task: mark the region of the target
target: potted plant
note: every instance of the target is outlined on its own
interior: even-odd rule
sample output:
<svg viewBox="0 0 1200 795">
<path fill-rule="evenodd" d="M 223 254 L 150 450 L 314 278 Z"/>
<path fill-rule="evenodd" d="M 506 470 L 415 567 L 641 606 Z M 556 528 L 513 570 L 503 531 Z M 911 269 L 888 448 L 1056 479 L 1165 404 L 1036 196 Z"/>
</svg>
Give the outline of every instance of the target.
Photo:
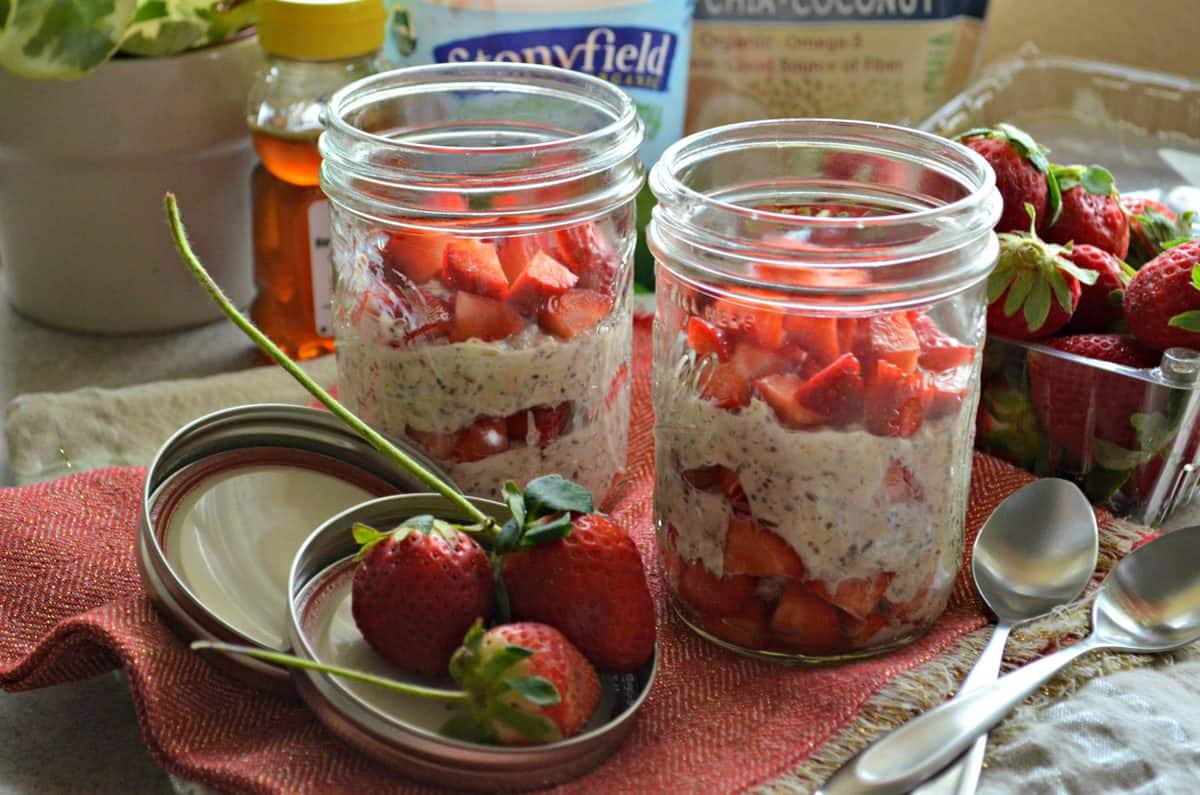
<svg viewBox="0 0 1200 795">
<path fill-rule="evenodd" d="M 182 328 L 215 319 L 221 314 L 177 265 L 171 240 L 158 233 L 163 192 L 174 190 L 203 218 L 196 225 L 196 246 L 221 272 L 218 277 L 239 304 L 247 303 L 253 293 L 248 178 L 256 158 L 245 124 L 245 101 L 261 56 L 250 28 L 254 20 L 254 3 L 234 0 L 0 0 L 0 93 L 6 109 L 0 116 L 0 269 L 9 301 L 23 314 L 51 325 L 80 331 L 135 332 Z"/>
</svg>

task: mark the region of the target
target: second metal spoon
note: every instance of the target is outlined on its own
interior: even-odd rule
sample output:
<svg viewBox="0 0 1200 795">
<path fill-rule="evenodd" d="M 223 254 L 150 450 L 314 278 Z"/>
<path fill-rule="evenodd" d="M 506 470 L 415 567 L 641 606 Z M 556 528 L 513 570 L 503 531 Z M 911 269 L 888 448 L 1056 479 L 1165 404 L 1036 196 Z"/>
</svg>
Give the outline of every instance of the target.
<svg viewBox="0 0 1200 795">
<path fill-rule="evenodd" d="M 1085 496 L 1073 483 L 1049 477 L 1029 484 L 1010 495 L 996 508 L 980 530 L 973 547 L 972 574 L 979 594 L 998 619 L 992 636 L 956 696 L 961 697 L 997 679 L 1008 634 L 1015 625 L 1039 617 L 1079 596 L 1095 572 L 1098 554 L 1098 530 L 1094 514 Z M 969 795 L 976 790 L 988 739 L 985 734 L 962 757 L 932 780 L 914 792 L 920 795 Z"/>
</svg>

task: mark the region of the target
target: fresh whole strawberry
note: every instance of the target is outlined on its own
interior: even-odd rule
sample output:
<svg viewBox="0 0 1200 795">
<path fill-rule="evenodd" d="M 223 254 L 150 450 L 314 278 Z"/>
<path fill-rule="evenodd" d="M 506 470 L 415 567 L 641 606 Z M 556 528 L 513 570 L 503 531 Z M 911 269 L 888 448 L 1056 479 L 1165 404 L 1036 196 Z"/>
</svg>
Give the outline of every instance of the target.
<svg viewBox="0 0 1200 795">
<path fill-rule="evenodd" d="M 1094 283 L 1083 287 L 1078 305 L 1067 327 L 1069 333 L 1108 332 L 1121 319 L 1124 290 L 1132 276 L 1132 270 L 1111 254 L 1090 244 L 1080 244 L 1072 247 L 1065 256 L 1082 269 L 1097 272 L 1097 278 Z"/>
<path fill-rule="evenodd" d="M 983 128 L 970 130 L 958 136 L 958 140 L 981 155 L 995 171 L 997 189 L 1003 201 L 1003 211 L 994 228 L 997 233 L 1023 230 L 1029 227 L 1025 206 L 1031 205 L 1040 223 L 1044 223 L 1058 213 L 1059 192 L 1050 172 L 1050 166 L 1044 149 L 1025 132 L 1011 125 L 1000 124 L 993 128 Z"/>
<path fill-rule="evenodd" d="M 1028 355 L 1030 396 L 1037 419 L 1049 437 L 1082 463 L 1094 462 L 1111 469 L 1122 469 L 1127 467 L 1106 465 L 1113 444 L 1126 451 L 1138 451 L 1144 447 L 1139 431 L 1147 430 L 1144 421 L 1135 419 L 1136 415 L 1148 416 L 1164 410 L 1167 391 L 1141 380 L 1088 363 L 1077 362 L 1031 350 Z M 1128 335 L 1086 334 L 1057 338 L 1044 343 L 1053 349 L 1087 359 L 1141 369 L 1155 367 L 1160 356 Z M 1096 441 L 1109 443 L 1108 447 Z"/>
<path fill-rule="evenodd" d="M 1006 232 L 999 235 L 1000 251 L 997 265 L 987 281 L 987 326 L 989 333 L 1019 340 L 1034 340 L 1050 336 L 1065 326 L 1077 308 L 1082 291 L 1081 284 L 1092 285 L 1099 277 L 1095 271 L 1081 269 L 1067 258 L 1068 249 L 1039 239 L 1034 229 L 1036 218 L 1032 207 L 1026 207 L 1031 226 L 1029 232 Z"/>
<path fill-rule="evenodd" d="M 1043 237 L 1049 242 L 1065 245 L 1069 243 L 1093 245 L 1110 253 L 1119 259 L 1124 259 L 1128 252 L 1130 241 L 1129 220 L 1119 201 L 1112 175 L 1100 166 L 1086 166 L 1055 167 L 1052 171 L 1061 191 L 1061 212 L 1044 228 Z"/>
<path fill-rule="evenodd" d="M 1195 212 L 1188 212 L 1180 216 L 1159 202 L 1142 197 L 1121 196 L 1120 202 L 1129 217 L 1130 233 L 1130 246 L 1126 260 L 1132 266 L 1137 268 L 1155 258 L 1174 243 L 1191 237 Z"/>
<path fill-rule="evenodd" d="M 569 536 L 506 554 L 503 566 L 503 576 L 513 617 L 547 623 L 561 630 L 600 670 L 618 672 L 635 671 L 652 656 L 655 640 L 655 614 L 640 554 L 629 535 L 606 516 L 592 513 L 572 517 Z"/>
<path fill-rule="evenodd" d="M 380 532 L 361 524 L 354 527 L 354 539 L 361 544 L 360 559 L 354 574 L 351 604 L 353 617 L 366 642 L 384 658 L 403 669 L 431 675 L 445 674 L 451 656 L 472 624 L 490 613 L 493 601 L 493 577 L 487 554 L 474 539 L 430 515 L 410 518 L 392 532 Z"/>
<path fill-rule="evenodd" d="M 541 623 L 521 622 L 500 625 L 484 632 L 479 624 L 473 627 L 450 662 L 451 676 L 473 697 L 466 702 L 467 709 L 447 725 L 442 731 L 453 736 L 508 745 L 527 745 L 549 742 L 577 735 L 584 727 L 600 702 L 601 686 L 596 671 L 579 650 L 558 629 Z"/>
<path fill-rule="evenodd" d="M 1192 240 L 1168 249 L 1143 266 L 1130 283 L 1125 294 L 1124 309 L 1131 332 L 1145 345 L 1160 351 L 1173 347 L 1200 349 L 1200 240 Z"/>
</svg>

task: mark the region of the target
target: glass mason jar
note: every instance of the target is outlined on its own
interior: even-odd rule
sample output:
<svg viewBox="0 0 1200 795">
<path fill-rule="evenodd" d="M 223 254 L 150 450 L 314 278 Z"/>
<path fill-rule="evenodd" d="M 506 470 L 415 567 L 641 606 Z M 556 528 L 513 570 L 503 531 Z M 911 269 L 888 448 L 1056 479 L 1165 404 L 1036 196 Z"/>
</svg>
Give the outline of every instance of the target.
<svg viewBox="0 0 1200 795">
<path fill-rule="evenodd" d="M 999 250 L 992 228 L 1001 209 L 992 171 L 978 155 L 953 142 L 916 131 L 858 121 L 779 120 L 720 127 L 691 136 L 672 147 L 652 170 L 650 184 L 659 202 L 649 233 L 658 279 L 654 350 L 656 473 L 655 508 L 660 550 L 676 610 L 699 633 L 737 651 L 782 660 L 828 661 L 876 654 L 916 639 L 943 612 L 960 566 L 985 318 L 985 283 Z"/>
<path fill-rule="evenodd" d="M 467 493 L 493 495 L 508 478 L 522 483 L 540 474 L 559 473 L 588 487 L 599 502 L 625 463 L 630 399 L 631 263 L 635 237 L 634 201 L 644 177 L 637 155 L 643 129 L 629 96 L 605 81 L 557 68 L 505 63 L 462 63 L 393 70 L 356 82 L 331 97 L 321 144 L 321 186 L 330 199 L 334 269 L 333 318 L 340 399 L 384 435 L 410 442 L 444 465 Z"/>
</svg>

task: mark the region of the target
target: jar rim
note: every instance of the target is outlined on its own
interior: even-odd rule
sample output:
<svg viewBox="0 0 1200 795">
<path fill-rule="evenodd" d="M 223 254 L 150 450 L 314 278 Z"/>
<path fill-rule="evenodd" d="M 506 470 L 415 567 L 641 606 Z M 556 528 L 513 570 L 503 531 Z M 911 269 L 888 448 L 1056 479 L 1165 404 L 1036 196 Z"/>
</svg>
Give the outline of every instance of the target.
<svg viewBox="0 0 1200 795">
<path fill-rule="evenodd" d="M 878 300 L 919 302 L 965 289 L 985 277 L 994 264 L 997 245 L 993 229 L 1002 208 L 993 170 L 983 157 L 958 142 L 897 125 L 841 119 L 789 118 L 731 124 L 695 133 L 671 145 L 650 172 L 650 187 L 658 201 L 647 235 L 651 250 L 665 267 L 693 271 L 693 277 L 746 287 L 769 287 L 796 297 L 826 300 L 832 295 L 851 295 L 865 303 Z M 795 214 L 773 208 L 790 202 L 799 208 L 859 204 L 866 208 L 865 215 Z M 851 154 L 852 175 L 835 176 L 827 158 Z M 815 245 L 811 242 L 826 234 L 850 241 L 835 245 Z"/>
<path fill-rule="evenodd" d="M 548 65 L 504 62 L 471 61 L 403 67 L 378 73 L 346 85 L 332 95 L 323 113 L 325 128 L 368 142 L 421 153 L 459 153 L 479 151 L 494 153 L 530 152 L 560 148 L 567 144 L 578 144 L 609 136 L 637 121 L 636 105 L 628 94 L 609 82 L 591 75 Z M 359 108 L 381 94 L 395 95 L 420 86 L 436 86 L 438 90 L 448 90 L 459 84 L 470 83 L 478 89 L 481 80 L 526 92 L 536 87 L 517 78 L 530 76 L 561 82 L 564 87 L 572 83 L 601 92 L 612 102 L 613 119 L 602 127 L 557 139 L 531 143 L 477 147 L 463 147 L 398 140 L 366 131 L 347 122 L 344 114 Z M 453 83 L 428 79 L 436 76 L 452 76 L 458 78 Z M 397 83 L 399 77 L 412 78 L 408 83 Z"/>
</svg>

